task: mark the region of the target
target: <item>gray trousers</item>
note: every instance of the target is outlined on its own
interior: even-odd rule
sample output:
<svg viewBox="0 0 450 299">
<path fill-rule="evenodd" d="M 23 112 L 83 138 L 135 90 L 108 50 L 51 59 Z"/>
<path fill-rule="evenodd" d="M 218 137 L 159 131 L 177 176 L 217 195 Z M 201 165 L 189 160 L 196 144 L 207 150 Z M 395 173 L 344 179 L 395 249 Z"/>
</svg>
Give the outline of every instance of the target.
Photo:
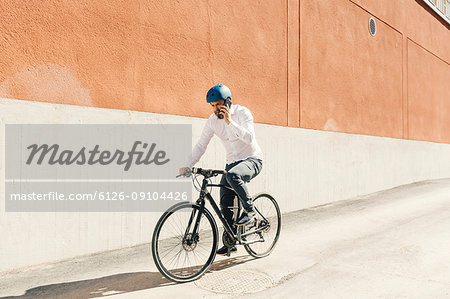
<svg viewBox="0 0 450 299">
<path fill-rule="evenodd" d="M 245 183 L 248 182 L 259 174 L 262 168 L 262 160 L 254 158 L 247 158 L 247 159 L 227 164 L 225 168 L 227 174 L 222 176 L 220 184 L 232 187 L 236 192 L 243 208 L 247 211 L 253 211 L 253 202 Z M 220 204 L 222 212 L 229 225 L 232 227 L 233 221 L 233 208 L 235 194 L 229 189 L 221 187 L 220 190 Z"/>
</svg>

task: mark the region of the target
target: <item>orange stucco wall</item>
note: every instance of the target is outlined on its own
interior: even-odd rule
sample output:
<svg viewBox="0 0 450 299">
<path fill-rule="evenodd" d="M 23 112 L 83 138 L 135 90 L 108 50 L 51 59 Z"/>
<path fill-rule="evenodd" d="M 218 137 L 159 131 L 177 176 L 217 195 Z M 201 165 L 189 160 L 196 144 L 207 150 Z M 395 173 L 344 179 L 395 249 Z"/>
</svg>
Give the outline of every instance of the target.
<svg viewBox="0 0 450 299">
<path fill-rule="evenodd" d="M 306 1 L 302 3 L 301 60 L 301 127 L 395 137 L 402 137 L 402 38 L 401 34 L 382 22 L 378 22 L 376 37 L 372 37 L 368 31 L 368 21 L 371 15 L 359 7 L 349 2 L 335 1 Z"/>
<path fill-rule="evenodd" d="M 203 100 L 209 87 L 220 82 L 232 87 L 234 102 L 251 108 L 257 122 L 278 125 L 450 143 L 450 27 L 419 0 L 339 0 L 335 1 L 297 0 L 230 1 L 208 0 L 161 1 L 85 0 L 50 1 L 0 1 L 0 97 L 201 117 L 207 117 L 211 112 Z M 377 21 L 377 34 L 373 38 L 368 31 L 369 16 Z"/>
</svg>

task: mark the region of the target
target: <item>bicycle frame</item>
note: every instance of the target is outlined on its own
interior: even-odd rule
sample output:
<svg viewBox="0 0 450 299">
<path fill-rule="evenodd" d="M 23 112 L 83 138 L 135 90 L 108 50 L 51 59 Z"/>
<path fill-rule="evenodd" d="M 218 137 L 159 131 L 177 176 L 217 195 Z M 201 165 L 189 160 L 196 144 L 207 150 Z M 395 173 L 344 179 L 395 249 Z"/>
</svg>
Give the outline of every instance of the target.
<svg viewBox="0 0 450 299">
<path fill-rule="evenodd" d="M 243 241 L 242 238 L 243 237 L 257 233 L 266 229 L 268 225 L 260 228 L 256 228 L 255 230 L 242 234 L 240 229 L 238 229 L 236 234 L 235 234 L 223 215 L 211 194 L 207 189 L 207 187 L 221 187 L 229 189 L 234 192 L 234 190 L 227 186 L 219 184 L 208 184 L 208 181 L 205 177 L 203 180 L 199 198 L 196 202 L 200 207 L 199 213 L 196 218 L 192 234 L 193 238 L 197 235 L 199 225 L 201 216 L 205 207 L 205 197 L 210 203 L 218 217 L 222 223 L 225 231 L 232 240 L 242 245 L 255 243 L 258 242 L 263 242 L 264 240 L 261 235 L 259 240 Z M 194 213 L 192 213 L 186 230 L 185 234 L 188 234 L 190 228 L 193 220 Z M 255 208 L 255 209 L 260 216 L 267 222 L 267 219 Z"/>
</svg>

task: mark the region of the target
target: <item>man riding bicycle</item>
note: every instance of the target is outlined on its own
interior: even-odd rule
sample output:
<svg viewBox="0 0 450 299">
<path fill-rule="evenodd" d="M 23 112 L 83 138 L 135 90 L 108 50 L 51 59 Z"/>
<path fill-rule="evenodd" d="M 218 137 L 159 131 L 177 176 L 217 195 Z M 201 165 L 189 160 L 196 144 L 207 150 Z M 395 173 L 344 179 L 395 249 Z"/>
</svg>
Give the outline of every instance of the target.
<svg viewBox="0 0 450 299">
<path fill-rule="evenodd" d="M 190 159 L 189 167 L 181 168 L 179 174 L 183 174 L 190 170 L 200 159 L 205 152 L 208 144 L 215 133 L 222 141 L 226 150 L 226 163 L 225 170 L 228 172 L 222 176 L 220 184 L 231 187 L 236 192 L 244 210 L 240 217 L 236 220 L 236 224 L 240 226 L 248 223 L 255 217 L 255 213 L 251 196 L 249 195 L 246 183 L 259 174 L 262 168 L 262 152 L 256 140 L 254 129 L 253 117 L 249 109 L 243 106 L 237 105 L 231 105 L 232 98 L 230 89 L 224 85 L 220 84 L 211 88 L 207 93 L 206 100 L 211 106 L 214 113 L 208 118 L 199 140 L 193 149 Z M 222 187 L 220 190 L 220 203 L 222 214 L 232 228 L 233 222 L 233 214 L 234 194 L 231 190 Z M 228 253 L 228 247 L 224 246 L 217 250 L 217 254 L 224 255 Z M 229 252 L 236 252 L 237 250 L 234 245 Z"/>
</svg>

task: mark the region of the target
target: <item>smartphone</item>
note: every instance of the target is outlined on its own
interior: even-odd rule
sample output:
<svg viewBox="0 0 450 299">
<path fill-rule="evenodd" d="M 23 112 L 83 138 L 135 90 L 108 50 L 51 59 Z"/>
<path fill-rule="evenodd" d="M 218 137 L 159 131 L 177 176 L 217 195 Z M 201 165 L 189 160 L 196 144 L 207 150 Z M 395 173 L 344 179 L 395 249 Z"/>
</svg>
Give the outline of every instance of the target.
<svg viewBox="0 0 450 299">
<path fill-rule="evenodd" d="M 224 106 L 228 106 L 226 107 L 230 108 L 232 103 L 229 99 L 226 99 L 224 103 Z M 218 116 L 219 119 L 223 119 L 224 117 L 225 116 L 221 113 L 219 113 Z"/>
</svg>

